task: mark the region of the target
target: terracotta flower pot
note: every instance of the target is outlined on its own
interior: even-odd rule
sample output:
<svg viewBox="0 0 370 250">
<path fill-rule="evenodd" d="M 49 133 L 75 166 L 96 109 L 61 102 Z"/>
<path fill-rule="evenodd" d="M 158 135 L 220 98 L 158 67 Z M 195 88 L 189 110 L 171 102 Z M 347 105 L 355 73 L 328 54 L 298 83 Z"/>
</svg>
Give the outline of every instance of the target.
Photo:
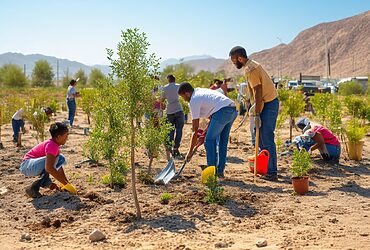
<svg viewBox="0 0 370 250">
<path fill-rule="evenodd" d="M 292 179 L 293 188 L 295 192 L 301 195 L 303 195 L 308 191 L 309 183 L 309 178 L 308 176 L 305 176 L 301 177 L 294 177 L 290 178 Z"/>
<path fill-rule="evenodd" d="M 358 161 L 362 160 L 362 154 L 364 142 L 362 139 L 361 141 L 360 141 L 356 143 L 351 142 L 347 142 L 348 147 L 348 151 L 349 157 L 350 159 Z"/>
</svg>

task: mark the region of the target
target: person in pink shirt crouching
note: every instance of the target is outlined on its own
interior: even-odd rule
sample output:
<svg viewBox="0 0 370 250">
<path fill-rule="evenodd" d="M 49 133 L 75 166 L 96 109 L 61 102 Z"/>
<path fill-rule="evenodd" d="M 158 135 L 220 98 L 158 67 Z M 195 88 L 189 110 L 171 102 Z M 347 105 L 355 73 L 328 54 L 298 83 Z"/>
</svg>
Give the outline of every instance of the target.
<svg viewBox="0 0 370 250">
<path fill-rule="evenodd" d="M 64 172 L 63 167 L 66 163 L 65 157 L 59 152 L 59 146 L 64 145 L 68 138 L 68 128 L 65 124 L 58 122 L 51 124 L 49 131 L 51 135 L 51 139 L 46 140 L 35 146 L 30 151 L 26 153 L 20 166 L 20 170 L 26 177 L 39 176 L 41 177 L 26 188 L 26 194 L 33 198 L 38 198 L 42 196 L 39 191 L 41 187 L 45 188 L 49 188 L 52 190 L 66 190 L 76 195 L 77 192 L 74 186 L 70 184 Z M 59 186 L 50 179 L 49 175 L 53 176 L 56 180 L 60 182 L 62 186 Z"/>
</svg>

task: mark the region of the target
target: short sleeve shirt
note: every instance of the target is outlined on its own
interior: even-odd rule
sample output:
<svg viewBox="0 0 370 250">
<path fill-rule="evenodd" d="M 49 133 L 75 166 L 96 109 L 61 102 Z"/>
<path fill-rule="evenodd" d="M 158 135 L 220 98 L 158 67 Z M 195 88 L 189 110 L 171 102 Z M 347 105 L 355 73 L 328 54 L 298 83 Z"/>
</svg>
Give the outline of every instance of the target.
<svg viewBox="0 0 370 250">
<path fill-rule="evenodd" d="M 16 111 L 16 112 L 12 117 L 12 119 L 17 120 L 21 120 L 23 117 L 24 111 L 22 108 Z"/>
<path fill-rule="evenodd" d="M 338 139 L 330 130 L 323 126 L 318 124 L 313 127 L 314 128 L 310 130 L 306 133 L 312 138 L 318 132 L 323 136 L 325 144 L 327 144 L 335 146 L 340 145 L 340 143 Z"/>
<path fill-rule="evenodd" d="M 264 103 L 269 102 L 273 100 L 277 97 L 277 91 L 270 77 L 269 76 L 259 63 L 256 62 L 250 59 L 249 59 L 245 67 L 244 68 L 245 77 L 248 83 L 248 87 L 251 94 L 252 99 L 253 103 L 255 99 L 254 97 L 254 93 L 253 88 L 261 84 L 262 86 L 262 99 Z"/>
<path fill-rule="evenodd" d="M 161 94 L 161 98 L 164 99 L 166 99 L 168 103 L 167 108 L 166 110 L 167 114 L 173 114 L 182 111 L 182 109 L 181 105 L 179 101 L 178 88 L 179 90 L 179 84 L 173 83 L 169 83 L 163 87 Z"/>
<path fill-rule="evenodd" d="M 67 90 L 67 94 L 66 98 L 72 100 L 74 99 L 74 96 L 77 92 L 74 86 L 69 86 Z"/>
<path fill-rule="evenodd" d="M 189 102 L 192 119 L 207 118 L 219 110 L 224 107 L 231 106 L 235 106 L 235 103 L 229 98 L 217 91 L 209 89 L 201 88 L 196 88 L 193 93 Z"/>
<path fill-rule="evenodd" d="M 44 157 L 48 154 L 50 154 L 56 157 L 57 156 L 59 155 L 59 146 L 53 140 L 49 139 L 37 145 L 28 152 L 26 154 L 23 158 L 23 160 L 39 158 Z"/>
</svg>

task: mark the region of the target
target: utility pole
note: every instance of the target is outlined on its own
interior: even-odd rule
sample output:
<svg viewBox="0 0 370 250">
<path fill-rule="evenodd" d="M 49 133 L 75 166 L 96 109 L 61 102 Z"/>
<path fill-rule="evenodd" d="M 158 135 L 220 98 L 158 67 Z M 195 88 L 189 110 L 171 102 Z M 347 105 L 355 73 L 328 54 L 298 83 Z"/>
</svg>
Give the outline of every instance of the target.
<svg viewBox="0 0 370 250">
<path fill-rule="evenodd" d="M 57 60 L 57 72 L 56 85 L 59 86 L 59 60 Z"/>
<path fill-rule="evenodd" d="M 24 72 L 24 76 L 27 77 L 26 74 L 26 64 L 24 64 L 24 70 L 23 68 Z"/>
</svg>

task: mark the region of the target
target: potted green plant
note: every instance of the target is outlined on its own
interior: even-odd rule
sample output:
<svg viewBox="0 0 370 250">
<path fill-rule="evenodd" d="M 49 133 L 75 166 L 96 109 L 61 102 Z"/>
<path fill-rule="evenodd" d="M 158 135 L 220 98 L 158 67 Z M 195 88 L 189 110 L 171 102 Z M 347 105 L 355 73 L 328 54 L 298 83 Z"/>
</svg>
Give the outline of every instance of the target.
<svg viewBox="0 0 370 250">
<path fill-rule="evenodd" d="M 308 190 L 309 184 L 309 178 L 307 174 L 307 173 L 311 168 L 311 159 L 310 154 L 304 149 L 300 149 L 302 150 L 295 150 L 293 153 L 292 159 L 293 161 L 291 166 L 290 169 L 293 175 L 292 180 L 293 187 L 295 192 L 301 195 L 305 194 Z"/>
<path fill-rule="evenodd" d="M 347 140 L 348 150 L 348 155 L 350 159 L 358 161 L 362 159 L 362 154 L 364 142 L 363 139 L 365 137 L 366 133 L 366 127 L 362 126 L 361 125 L 359 120 L 357 119 L 351 119 L 347 124 L 345 131 L 348 141 Z"/>
</svg>

